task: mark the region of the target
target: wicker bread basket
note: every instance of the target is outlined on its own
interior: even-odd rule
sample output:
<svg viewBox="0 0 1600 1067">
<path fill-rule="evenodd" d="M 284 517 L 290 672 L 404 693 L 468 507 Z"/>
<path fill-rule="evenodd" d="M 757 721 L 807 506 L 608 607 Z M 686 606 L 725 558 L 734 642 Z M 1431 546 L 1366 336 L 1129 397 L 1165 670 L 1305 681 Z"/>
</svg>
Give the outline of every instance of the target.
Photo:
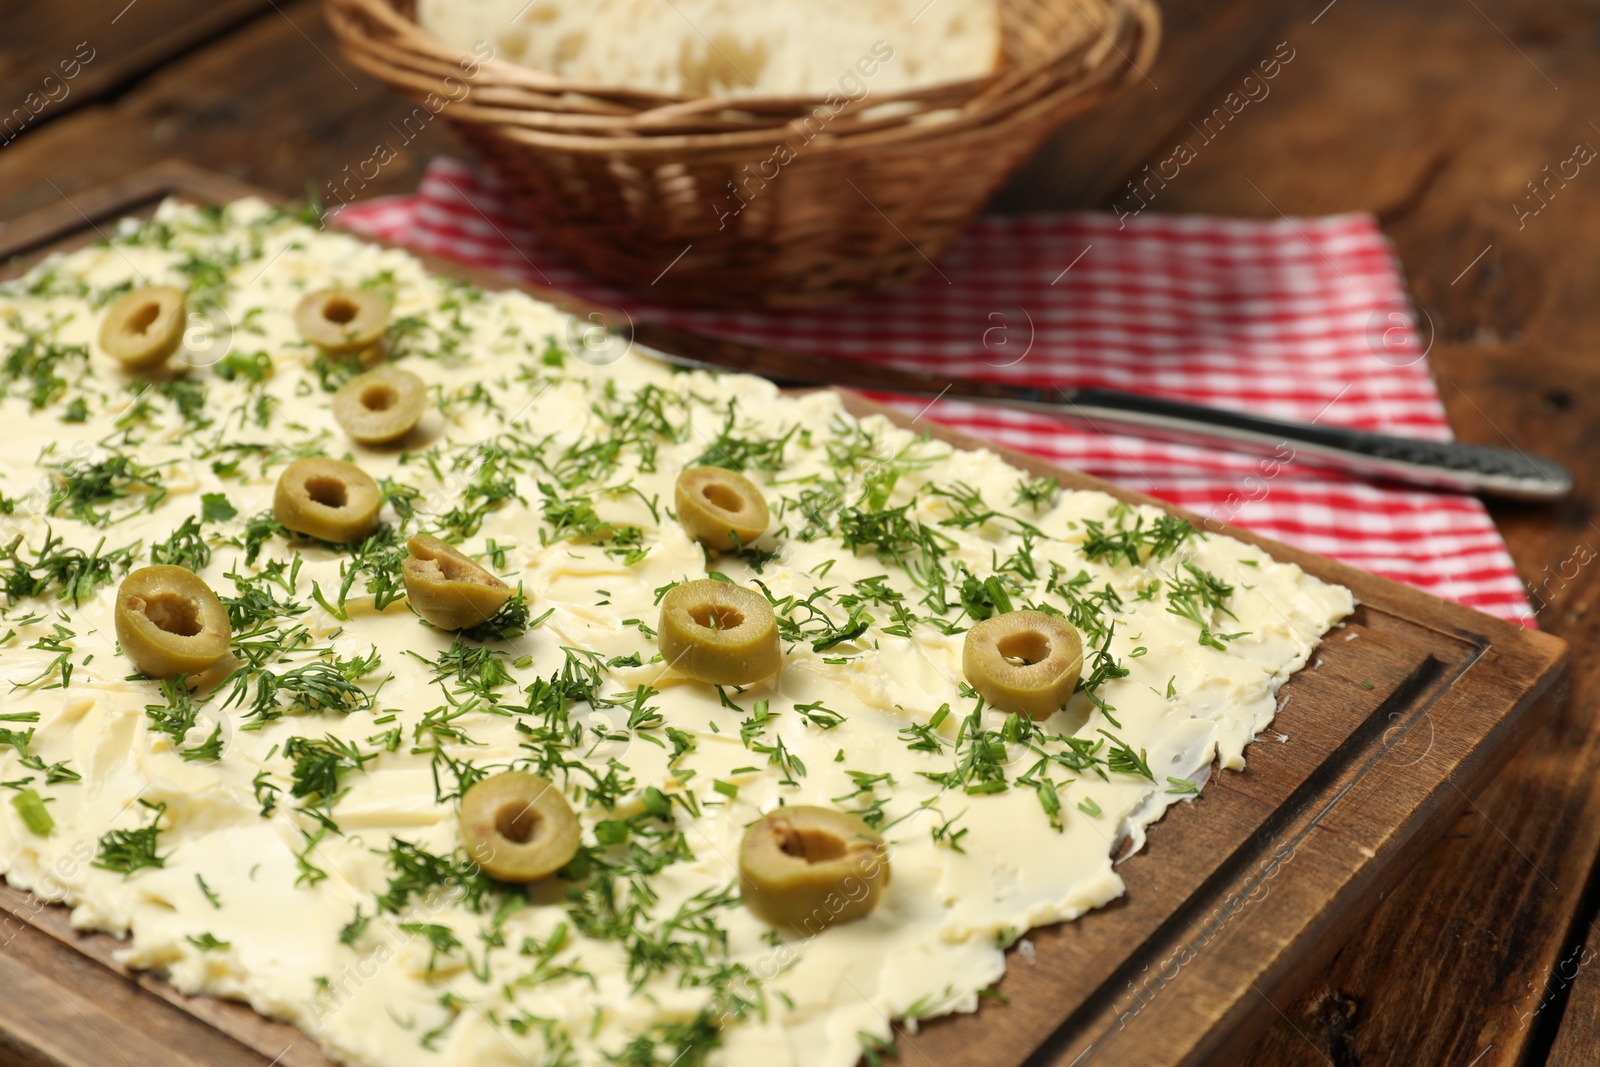
<svg viewBox="0 0 1600 1067">
<path fill-rule="evenodd" d="M 991 75 L 890 93 L 823 97 L 689 97 L 571 82 L 560 77 L 445 47 L 413 22 L 413 0 L 326 0 L 327 18 L 353 62 L 418 103 L 416 123 L 442 116 L 485 161 L 546 241 L 581 266 L 660 301 L 702 305 L 781 308 L 818 305 L 906 282 L 928 269 L 1004 181 L 1063 119 L 1101 103 L 1149 66 L 1159 42 L 1159 16 L 1152 0 L 1000 0 L 1003 59 Z"/>
</svg>

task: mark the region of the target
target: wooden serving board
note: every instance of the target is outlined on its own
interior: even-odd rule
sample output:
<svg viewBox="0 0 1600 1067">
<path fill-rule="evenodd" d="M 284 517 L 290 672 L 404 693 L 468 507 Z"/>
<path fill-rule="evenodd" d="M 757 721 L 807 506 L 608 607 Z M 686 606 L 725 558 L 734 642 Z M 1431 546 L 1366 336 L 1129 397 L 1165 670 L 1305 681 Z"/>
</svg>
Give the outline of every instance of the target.
<svg viewBox="0 0 1600 1067">
<path fill-rule="evenodd" d="M 1074 922 L 1033 931 L 1026 952 L 1013 951 L 999 994 L 974 1014 L 938 1019 L 898 1036 L 900 1063 L 952 1067 L 1039 1067 L 1096 1063 L 1124 1067 L 1235 1062 L 1456 815 L 1527 734 L 1532 716 L 1555 709 L 1565 694 L 1565 643 L 1321 557 L 1190 515 L 1195 524 L 1249 541 L 1327 581 L 1349 586 L 1361 604 L 1344 629 L 1332 631 L 1309 665 L 1281 689 L 1279 715 L 1264 739 L 1248 747 L 1245 772 L 1216 772 L 1198 800 L 1176 806 L 1149 831 L 1147 848 L 1119 865 L 1127 896 Z M 264 1064 L 329 1067 L 310 1037 L 232 1002 L 183 996 L 157 976 L 131 973 L 114 963 L 115 938 L 73 932 L 64 909 L 0 886 L 0 1063 L 62 1067 Z M 148 211 L 167 194 L 215 202 L 260 191 L 180 164 L 167 164 L 0 226 L 0 256 L 12 257 L 7 277 L 49 251 L 83 245 L 116 217 Z M 1183 514 L 1181 510 L 1044 461 L 933 426 L 933 434 L 962 448 L 991 447 L 1021 469 Z M 582 312 L 589 307 L 559 294 L 424 256 L 432 268 L 492 288 L 519 288 Z M 849 410 L 908 421 L 860 397 L 846 395 Z"/>
</svg>

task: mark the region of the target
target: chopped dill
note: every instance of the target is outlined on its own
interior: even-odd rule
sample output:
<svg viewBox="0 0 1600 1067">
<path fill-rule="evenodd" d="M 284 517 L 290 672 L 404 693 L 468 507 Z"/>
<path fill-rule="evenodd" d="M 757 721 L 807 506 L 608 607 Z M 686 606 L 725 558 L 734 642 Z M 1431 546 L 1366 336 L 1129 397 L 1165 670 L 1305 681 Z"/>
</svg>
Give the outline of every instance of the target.
<svg viewBox="0 0 1600 1067">
<path fill-rule="evenodd" d="M 138 804 L 154 813 L 150 823 L 146 826 L 135 829 L 109 831 L 99 839 L 98 850 L 92 866 L 121 873 L 126 876 L 142 868 L 163 868 L 168 857 L 158 853 L 159 824 L 167 809 L 165 801 L 153 804 L 141 798 Z"/>
<path fill-rule="evenodd" d="M 1113 563 L 1126 562 L 1135 566 L 1170 556 L 1198 532 L 1186 519 L 1166 514 L 1156 516 L 1147 523 L 1146 515 L 1138 515 L 1132 527 L 1125 526 L 1126 510 L 1120 510 L 1116 516 L 1117 525 L 1109 530 L 1104 523 L 1093 520 L 1082 520 L 1088 535 L 1081 546 L 1084 556 L 1091 561 Z"/>
<path fill-rule="evenodd" d="M 46 513 L 52 516 L 64 515 L 95 526 L 107 526 L 113 521 L 112 514 L 105 506 L 122 500 L 137 500 L 139 504 L 134 513 L 153 510 L 167 496 L 159 472 L 121 453 L 112 453 L 105 459 L 44 465 L 52 472 L 54 484 L 46 505 Z"/>
<path fill-rule="evenodd" d="M 212 552 L 201 531 L 201 521 L 190 515 L 165 541 L 151 545 L 151 563 L 179 566 L 198 573 L 210 562 Z"/>
<path fill-rule="evenodd" d="M 0 587 L 12 602 L 25 597 L 43 597 L 50 593 L 77 606 L 103 586 L 111 584 L 132 567 L 142 549 L 140 541 L 103 553 L 105 542 L 102 537 L 91 552 L 68 546 L 47 525 L 44 545 L 31 560 L 24 555 L 26 548 L 20 535 L 0 552 L 0 562 L 10 562 L 11 570 L 0 573 Z"/>
</svg>

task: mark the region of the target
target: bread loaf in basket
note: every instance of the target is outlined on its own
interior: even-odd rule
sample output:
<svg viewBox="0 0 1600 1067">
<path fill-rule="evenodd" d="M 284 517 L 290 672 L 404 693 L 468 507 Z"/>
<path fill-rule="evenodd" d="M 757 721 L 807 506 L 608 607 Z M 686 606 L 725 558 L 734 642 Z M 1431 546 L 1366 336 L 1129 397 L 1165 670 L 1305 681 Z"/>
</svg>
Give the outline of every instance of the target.
<svg viewBox="0 0 1600 1067">
<path fill-rule="evenodd" d="M 839 81 L 827 92 L 785 96 L 754 93 L 703 95 L 583 82 L 501 60 L 487 38 L 468 51 L 441 42 L 416 23 L 414 0 L 325 0 L 328 19 L 351 60 L 450 125 L 477 152 L 546 241 L 580 266 L 659 301 L 708 306 L 785 308 L 823 304 L 908 282 L 929 268 L 1005 180 L 1061 121 L 1104 102 L 1149 65 L 1159 43 L 1159 16 L 1152 0 L 999 0 L 999 64 L 992 71 L 955 80 L 877 90 L 873 80 L 895 62 L 895 43 L 886 37 L 840 62 Z"/>
</svg>

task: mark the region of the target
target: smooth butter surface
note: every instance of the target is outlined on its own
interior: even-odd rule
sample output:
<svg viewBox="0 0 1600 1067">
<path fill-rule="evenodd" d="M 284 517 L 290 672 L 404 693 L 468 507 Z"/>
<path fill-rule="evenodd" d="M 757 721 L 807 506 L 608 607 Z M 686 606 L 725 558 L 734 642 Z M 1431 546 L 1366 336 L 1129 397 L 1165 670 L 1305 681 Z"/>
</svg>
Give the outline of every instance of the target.
<svg viewBox="0 0 1600 1067">
<path fill-rule="evenodd" d="M 1238 769 L 1246 743 L 1272 719 L 1276 690 L 1352 605 L 1351 596 L 1239 542 L 1168 533 L 1148 560 L 1157 511 L 1128 509 L 1099 492 L 1049 492 L 987 452 L 955 452 L 874 419 L 855 423 L 829 394 L 788 400 L 760 379 L 677 374 L 632 353 L 598 367 L 566 351 L 582 337 L 565 316 L 518 293 L 481 294 L 432 278 L 413 259 L 240 202 L 219 217 L 168 204 L 155 225 L 125 225 L 116 242 L 50 262 L 0 295 L 5 380 L 0 473 L 13 572 L 36 578 L 47 536 L 90 554 L 128 550 L 82 600 L 14 595 L 4 613 L 5 726 L 34 734 L 0 750 L 0 780 L 38 793 L 55 826 L 43 837 L 0 802 L 0 860 L 11 883 L 72 904 L 77 925 L 129 934 L 128 963 L 165 970 L 181 989 L 234 997 L 303 1026 L 335 1056 L 358 1064 L 592 1064 L 631 1050 L 629 1062 L 848 1065 L 898 1017 L 970 1010 L 1004 968 L 1003 947 L 1031 926 L 1076 917 L 1124 892 L 1109 856 L 1219 762 Z M 275 477 L 295 454 L 347 457 L 390 486 L 387 529 L 449 534 L 525 593 L 537 625 L 512 641 L 480 645 L 426 628 L 400 599 L 377 612 L 362 572 L 335 616 L 347 551 L 271 534 L 246 563 L 248 523 L 269 510 Z M 259 666 L 196 698 L 197 723 L 180 745 L 150 727 L 170 703 L 117 652 L 112 621 L 115 580 L 203 513 L 204 577 L 223 598 L 270 591 L 283 613 L 258 615 Z M 892 844 L 892 882 L 870 920 L 780 942 L 738 905 L 736 858 L 744 826 L 782 801 L 866 810 Z M 301 294 L 332 283 L 376 285 L 395 300 L 392 353 L 434 390 L 428 414 L 401 451 L 354 447 L 333 421 L 314 353 L 298 340 L 290 315 Z M 978 584 L 994 578 L 1008 600 L 1077 614 L 1101 671 L 1093 696 L 1083 691 L 1034 733 L 976 706 L 960 689 L 964 581 L 973 611 L 989 611 Z M 584 820 L 589 877 L 508 894 L 483 882 L 457 852 L 457 776 L 517 766 L 554 776 Z M 794 625 L 779 679 L 726 694 L 663 671 L 651 635 L 661 588 L 709 572 L 764 585 Z M 180 385 L 135 383 L 97 348 L 98 302 L 134 277 L 189 287 L 196 318 Z M 702 462 L 741 463 L 774 505 L 775 522 L 753 558 L 706 559 L 669 514 L 676 473 Z M 365 659 L 367 669 L 328 711 L 294 707 L 305 666 Z M 158 868 L 101 869 L 109 832 L 138 831 L 155 821 Z M 341 748 L 330 800 L 285 751 Z M 579 695 L 556 701 L 537 683 L 565 673 Z M 117 456 L 155 473 L 131 482 Z M 1113 756 L 1142 753 L 1151 777 Z M 255 578 L 282 563 L 283 586 Z"/>
</svg>

